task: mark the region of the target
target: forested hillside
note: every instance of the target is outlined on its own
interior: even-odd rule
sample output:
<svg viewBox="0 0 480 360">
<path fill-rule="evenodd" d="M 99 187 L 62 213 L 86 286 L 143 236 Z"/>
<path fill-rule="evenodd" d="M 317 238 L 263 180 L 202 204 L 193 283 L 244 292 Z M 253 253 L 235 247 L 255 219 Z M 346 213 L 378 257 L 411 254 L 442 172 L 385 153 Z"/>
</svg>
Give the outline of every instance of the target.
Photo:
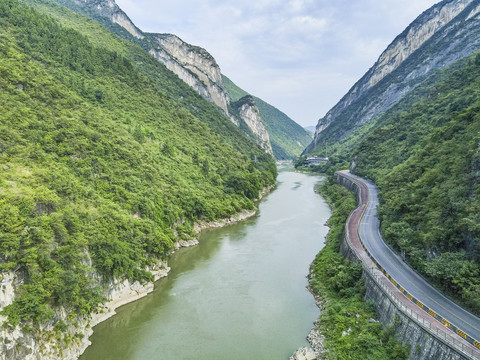
<svg viewBox="0 0 480 360">
<path fill-rule="evenodd" d="M 375 119 L 369 127 L 357 130 L 333 147 L 337 153 L 325 166 L 318 167 L 320 171 L 332 171 L 349 165 L 355 173 L 371 178 L 380 188 L 380 207 L 381 231 L 387 241 L 411 265 L 449 295 L 477 314 L 480 314 L 480 127 L 480 53 L 457 62 L 450 67 L 437 72 L 433 77 L 392 108 Z"/>
<path fill-rule="evenodd" d="M 60 321 L 54 311 L 61 305 L 70 316 L 89 313 L 102 301 L 101 280 L 115 278 L 147 281 L 153 278 L 144 268 L 156 260 L 165 258 L 173 247 L 175 231 L 182 237 L 191 237 L 193 222 L 228 217 L 242 209 L 251 209 L 261 189 L 274 183 L 277 172 L 273 159 L 246 137 L 211 105 L 173 76 L 161 65 L 138 47 L 113 36 L 97 24 L 57 7 L 52 13 L 70 28 L 84 28 L 84 34 L 61 25 L 55 20 L 22 5 L 16 0 L 1 0 L 0 5 L 0 185 L 0 247 L 2 271 L 14 271 L 24 279 L 12 304 L 3 310 L 11 324 L 53 322 Z"/>
<path fill-rule="evenodd" d="M 373 179 L 380 187 L 381 201 L 380 213 L 382 224 L 382 231 L 386 238 L 415 268 L 428 277 L 438 286 L 480 315 L 480 124 L 480 54 L 469 59 L 464 67 L 453 72 L 445 79 L 416 91 L 414 104 L 407 106 L 400 104 L 378 120 L 382 125 L 361 141 L 353 154 L 355 172 Z"/>
<path fill-rule="evenodd" d="M 180 105 L 186 109 L 193 115 L 207 125 L 211 130 L 219 135 L 238 150 L 253 160 L 256 156 L 262 160 L 255 162 L 255 166 L 266 171 L 271 171 L 271 156 L 259 152 L 259 148 L 250 141 L 245 140 L 244 132 L 231 123 L 225 115 L 219 112 L 215 105 L 203 99 L 198 93 L 180 79 L 140 46 L 135 44 L 135 38 L 118 25 L 109 22 L 105 19 L 89 11 L 89 16 L 95 17 L 95 21 L 74 12 L 63 6 L 59 6 L 56 2 L 68 4 L 80 13 L 86 12 L 87 8 L 80 7 L 73 2 L 61 0 L 20 0 L 20 2 L 33 7 L 39 12 L 52 17 L 65 27 L 73 29 L 87 37 L 92 45 L 109 51 L 113 51 L 125 57 L 138 72 L 150 80 L 159 92 L 163 93 L 168 99 Z M 132 38 L 131 41 L 127 41 L 114 34 L 119 32 L 126 38 Z M 105 26 L 110 26 L 115 33 L 108 30 Z M 239 136 L 242 140 L 238 141 Z"/>
<path fill-rule="evenodd" d="M 299 156 L 303 150 L 312 140 L 308 132 L 281 111 L 257 97 L 253 96 L 255 102 L 259 109 L 266 128 L 269 134 L 272 147 L 276 159 L 280 160 L 285 159 L 293 159 Z M 223 76 L 224 84 L 228 95 L 232 102 L 238 101 L 241 98 L 249 94 L 245 91 L 237 86 L 228 77 Z"/>
</svg>

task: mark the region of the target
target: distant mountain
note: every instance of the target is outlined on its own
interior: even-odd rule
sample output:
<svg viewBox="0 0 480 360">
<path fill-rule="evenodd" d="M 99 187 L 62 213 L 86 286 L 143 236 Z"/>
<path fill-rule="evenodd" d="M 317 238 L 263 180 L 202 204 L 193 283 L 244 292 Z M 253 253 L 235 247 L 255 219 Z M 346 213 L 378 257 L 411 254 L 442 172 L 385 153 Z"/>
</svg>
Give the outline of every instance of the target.
<svg viewBox="0 0 480 360">
<path fill-rule="evenodd" d="M 375 118 L 390 108 L 437 71 L 472 53 L 480 48 L 480 0 L 444 0 L 423 13 L 398 36 L 382 54 L 374 65 L 330 111 L 318 122 L 314 140 L 306 149 L 304 153 L 314 152 L 318 144 L 323 143 L 324 138 L 330 144 L 338 148 L 338 144 L 350 134 L 356 131 L 361 131 L 364 124 L 370 128 L 375 125 L 370 123 Z"/>
<path fill-rule="evenodd" d="M 312 134 L 312 135 L 315 134 L 316 128 L 316 126 L 308 126 L 306 127 L 303 128 Z"/>
<path fill-rule="evenodd" d="M 275 158 L 279 160 L 286 159 L 292 159 L 298 157 L 302 151 L 311 141 L 311 137 L 309 133 L 288 116 L 276 108 L 257 97 L 251 96 L 258 107 L 266 128 L 269 134 L 272 147 Z M 223 83 L 229 98 L 233 102 L 237 101 L 249 94 L 235 84 L 227 77 L 223 74 Z"/>
</svg>

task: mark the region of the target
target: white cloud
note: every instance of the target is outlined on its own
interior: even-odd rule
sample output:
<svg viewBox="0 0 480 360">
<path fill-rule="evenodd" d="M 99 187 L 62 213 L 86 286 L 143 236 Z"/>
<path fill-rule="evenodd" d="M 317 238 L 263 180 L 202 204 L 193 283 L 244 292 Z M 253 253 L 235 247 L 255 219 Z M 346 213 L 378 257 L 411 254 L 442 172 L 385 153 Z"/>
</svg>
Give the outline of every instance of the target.
<svg viewBox="0 0 480 360">
<path fill-rule="evenodd" d="M 422 12 L 434 4 L 436 0 L 335 0 L 248 0 L 244 1 L 222 0 L 202 0 L 194 2 L 185 0 L 168 1 L 144 0 L 116 0 L 141 30 L 152 32 L 168 32 L 176 34 L 186 41 L 205 48 L 215 57 L 223 72 L 241 87 L 284 111 L 295 120 L 303 125 L 312 125 L 331 108 L 372 65 L 389 43 L 412 21 Z"/>
</svg>

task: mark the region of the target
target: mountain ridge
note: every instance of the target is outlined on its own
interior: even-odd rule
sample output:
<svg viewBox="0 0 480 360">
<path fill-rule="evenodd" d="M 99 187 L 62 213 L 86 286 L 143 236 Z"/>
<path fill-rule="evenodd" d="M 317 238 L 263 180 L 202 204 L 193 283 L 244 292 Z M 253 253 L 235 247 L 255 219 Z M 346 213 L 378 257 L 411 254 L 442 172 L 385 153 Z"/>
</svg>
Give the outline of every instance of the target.
<svg viewBox="0 0 480 360">
<path fill-rule="evenodd" d="M 480 2 L 476 0 L 444 0 L 427 10 L 418 17 L 399 35 L 395 39 L 380 56 L 376 62 L 367 72 L 327 114 L 317 124 L 314 140 L 305 150 L 304 154 L 314 151 L 317 145 L 325 139 L 331 144 L 342 140 L 346 136 L 370 121 L 396 103 L 433 73 L 435 69 L 445 67 L 470 54 L 480 48 L 479 27 L 480 20 L 477 15 L 480 10 Z M 406 50 L 402 50 L 402 43 L 408 45 Z M 450 43 L 445 39 L 456 39 Z"/>
<path fill-rule="evenodd" d="M 273 111 L 269 104 L 258 98 L 254 100 L 260 108 L 269 135 L 269 140 L 265 144 L 265 135 L 262 131 L 262 123 L 257 123 L 254 117 L 245 122 L 235 110 L 229 111 L 230 99 L 226 91 L 220 68 L 212 55 L 205 49 L 187 43 L 174 34 L 163 34 L 142 32 L 113 0 L 54 0 L 59 4 L 69 7 L 76 11 L 81 12 L 108 26 L 107 22 L 110 21 L 122 27 L 125 31 L 121 31 L 109 25 L 110 30 L 132 42 L 138 44 L 160 61 L 186 83 L 193 88 L 203 97 L 214 104 L 236 125 L 243 129 L 246 135 L 256 140 L 258 144 L 265 148 L 267 152 L 272 148 L 276 159 L 292 159 L 298 156 L 308 143 L 304 134 L 297 127 L 293 133 L 284 132 L 285 123 L 292 121 L 290 127 L 294 128 L 294 121 L 279 111 Z M 280 129 L 276 129 L 275 119 L 278 119 Z M 290 141 L 286 140 L 287 136 L 294 136 Z M 100 15 L 104 20 L 96 18 Z M 77 7 L 71 6 L 76 3 Z"/>
</svg>

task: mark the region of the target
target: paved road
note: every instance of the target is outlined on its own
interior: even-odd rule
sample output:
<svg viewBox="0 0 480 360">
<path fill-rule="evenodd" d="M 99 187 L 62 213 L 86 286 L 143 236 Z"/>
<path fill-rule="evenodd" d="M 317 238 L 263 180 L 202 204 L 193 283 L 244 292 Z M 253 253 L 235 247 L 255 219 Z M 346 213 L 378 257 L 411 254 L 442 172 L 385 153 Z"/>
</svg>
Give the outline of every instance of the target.
<svg viewBox="0 0 480 360">
<path fill-rule="evenodd" d="M 480 319 L 454 303 L 443 295 L 414 271 L 398 256 L 387 246 L 380 235 L 379 222 L 376 209 L 378 205 L 378 189 L 372 182 L 353 175 L 348 172 L 341 172 L 344 174 L 364 183 L 368 189 L 369 203 L 359 227 L 359 234 L 365 245 L 371 254 L 388 273 L 402 286 L 411 294 L 440 315 L 478 341 L 480 341 Z"/>
</svg>

